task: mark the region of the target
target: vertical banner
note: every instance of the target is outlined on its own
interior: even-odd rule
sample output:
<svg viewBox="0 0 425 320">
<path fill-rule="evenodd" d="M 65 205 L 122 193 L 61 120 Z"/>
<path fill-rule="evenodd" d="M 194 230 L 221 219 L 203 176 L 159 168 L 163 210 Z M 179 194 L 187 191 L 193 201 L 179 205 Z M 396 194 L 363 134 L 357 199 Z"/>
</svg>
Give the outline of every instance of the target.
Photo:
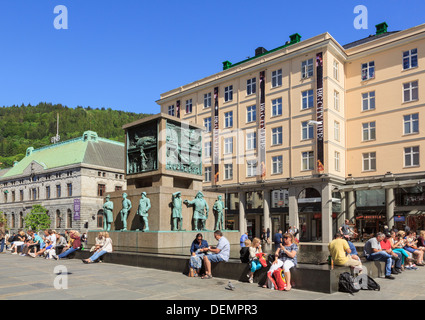
<svg viewBox="0 0 425 320">
<path fill-rule="evenodd" d="M 176 117 L 180 118 L 180 111 L 181 109 L 180 100 L 177 100 L 176 103 Z"/>
<path fill-rule="evenodd" d="M 317 85 L 316 96 L 316 119 L 317 123 L 316 127 L 317 145 L 316 151 L 317 153 L 316 158 L 317 156 L 317 172 L 321 174 L 324 172 L 324 131 L 323 124 L 324 126 L 323 111 L 323 61 L 322 52 L 316 54 Z"/>
<path fill-rule="evenodd" d="M 264 180 L 266 175 L 266 142 L 265 119 L 265 71 L 260 71 L 260 95 L 259 130 L 259 152 L 260 172 L 261 180 Z"/>
<path fill-rule="evenodd" d="M 74 220 L 80 220 L 80 199 L 74 199 Z"/>
<path fill-rule="evenodd" d="M 214 152 L 214 156 L 213 160 L 214 166 L 214 181 L 216 184 L 219 180 L 219 120 L 218 99 L 218 94 L 219 88 L 215 86 L 214 91 L 214 127 L 213 132 Z"/>
</svg>

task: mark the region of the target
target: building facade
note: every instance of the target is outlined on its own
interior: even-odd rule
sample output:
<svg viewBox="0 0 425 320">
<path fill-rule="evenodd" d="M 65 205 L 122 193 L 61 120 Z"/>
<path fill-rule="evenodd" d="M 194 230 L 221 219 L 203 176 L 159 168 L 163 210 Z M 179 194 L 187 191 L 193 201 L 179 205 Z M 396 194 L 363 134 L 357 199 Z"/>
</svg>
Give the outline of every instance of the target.
<svg viewBox="0 0 425 320">
<path fill-rule="evenodd" d="M 126 189 L 126 183 L 124 171 L 124 144 L 99 137 L 96 132 L 86 131 L 82 137 L 58 143 L 38 149 L 28 148 L 25 158 L 16 163 L 14 167 L 0 171 L 0 209 L 6 217 L 8 226 L 11 232 L 15 232 L 19 229 L 25 229 L 24 219 L 36 203 L 46 208 L 51 219 L 51 228 L 61 232 L 67 229 L 73 229 L 85 232 L 90 229 L 103 228 L 103 213 L 102 209 L 106 193 Z"/>
<path fill-rule="evenodd" d="M 226 193 L 227 207 L 227 227 L 249 232 L 253 236 L 258 236 L 263 229 L 270 229 L 272 234 L 279 229 L 287 230 L 290 225 L 300 227 L 300 240 L 328 242 L 346 217 L 364 234 L 374 233 L 384 225 L 418 224 L 424 210 L 425 159 L 419 155 L 425 147 L 425 136 L 420 124 L 424 115 L 423 98 L 419 93 L 421 84 L 425 83 L 425 25 L 397 32 L 388 32 L 386 23 L 377 25 L 377 33 L 367 38 L 342 46 L 330 34 L 325 33 L 303 41 L 300 35 L 294 34 L 284 46 L 268 51 L 261 47 L 256 49 L 254 57 L 234 64 L 228 61 L 223 63 L 223 71 L 162 94 L 158 102 L 162 112 L 205 126 L 203 157 L 204 167 L 204 189 Z"/>
</svg>

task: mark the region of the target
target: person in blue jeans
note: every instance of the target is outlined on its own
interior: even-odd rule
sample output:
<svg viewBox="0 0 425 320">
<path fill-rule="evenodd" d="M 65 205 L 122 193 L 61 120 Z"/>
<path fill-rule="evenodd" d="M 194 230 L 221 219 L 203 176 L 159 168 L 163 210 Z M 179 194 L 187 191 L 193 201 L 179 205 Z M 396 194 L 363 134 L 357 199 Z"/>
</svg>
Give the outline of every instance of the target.
<svg viewBox="0 0 425 320">
<path fill-rule="evenodd" d="M 57 260 L 61 259 L 78 250 L 81 248 L 81 242 L 80 235 L 78 231 L 70 231 L 70 237 L 73 241 L 72 248 L 71 248 L 57 256 L 52 256 Z"/>
<path fill-rule="evenodd" d="M 262 268 L 262 265 L 259 260 L 259 257 L 257 257 L 257 253 L 262 253 L 261 244 L 261 240 L 258 238 L 254 238 L 250 247 L 249 248 L 250 268 L 251 266 L 250 271 L 247 276 L 249 280 L 249 283 L 253 283 L 253 279 L 254 273 L 258 270 Z"/>
<path fill-rule="evenodd" d="M 6 231 L 4 226 L 4 222 L 1 221 L 0 224 L 0 253 L 3 253 L 4 251 L 5 239 L 6 235 Z"/>
<path fill-rule="evenodd" d="M 391 274 L 391 268 L 393 263 L 391 255 L 386 252 L 382 250 L 380 243 L 382 241 L 385 239 L 385 235 L 379 231 L 374 238 L 369 239 L 366 243 L 364 247 L 364 253 L 368 261 L 381 261 L 385 262 L 385 278 L 391 280 L 395 279 Z"/>
<path fill-rule="evenodd" d="M 90 263 L 92 263 L 105 254 L 110 253 L 113 251 L 112 245 L 112 241 L 110 237 L 108 232 L 104 232 L 104 240 L 103 244 L 91 257 L 87 259 L 83 259 L 82 261 L 87 264 Z"/>
</svg>

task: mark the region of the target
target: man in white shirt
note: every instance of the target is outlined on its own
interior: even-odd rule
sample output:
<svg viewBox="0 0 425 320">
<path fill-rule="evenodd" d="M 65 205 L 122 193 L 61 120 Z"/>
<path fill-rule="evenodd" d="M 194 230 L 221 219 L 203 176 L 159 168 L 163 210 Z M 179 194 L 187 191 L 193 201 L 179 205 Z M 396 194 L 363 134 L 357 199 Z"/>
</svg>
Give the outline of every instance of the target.
<svg viewBox="0 0 425 320">
<path fill-rule="evenodd" d="M 218 230 L 214 232 L 214 236 L 218 243 L 215 249 L 209 247 L 209 251 L 213 254 L 206 254 L 203 259 L 205 266 L 206 272 L 202 279 L 208 279 L 212 278 L 211 271 L 211 262 L 219 262 L 223 261 L 226 262 L 229 260 L 230 252 L 230 244 L 228 240 L 224 237 L 221 231 Z"/>
</svg>

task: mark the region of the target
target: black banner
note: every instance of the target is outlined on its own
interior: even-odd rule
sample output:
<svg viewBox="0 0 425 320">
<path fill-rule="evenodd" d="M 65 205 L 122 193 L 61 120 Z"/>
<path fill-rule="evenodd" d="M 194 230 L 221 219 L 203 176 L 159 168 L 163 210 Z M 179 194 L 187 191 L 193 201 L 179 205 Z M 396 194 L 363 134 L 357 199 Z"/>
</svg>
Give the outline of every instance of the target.
<svg viewBox="0 0 425 320">
<path fill-rule="evenodd" d="M 317 146 L 317 172 L 321 174 L 324 170 L 324 139 L 323 116 L 323 58 L 321 52 L 316 55 L 317 82 L 316 97 L 316 120 L 317 122 L 316 126 Z"/>
<path fill-rule="evenodd" d="M 265 118 L 265 71 L 260 71 L 260 98 L 259 121 L 259 142 L 258 149 L 260 168 L 260 174 L 261 180 L 265 180 L 266 170 L 266 141 Z"/>
<path fill-rule="evenodd" d="M 214 91 L 214 127 L 213 132 L 214 154 L 213 160 L 214 166 L 214 181 L 216 184 L 219 180 L 219 120 L 218 99 L 218 94 L 219 88 L 215 86 Z"/>
</svg>

